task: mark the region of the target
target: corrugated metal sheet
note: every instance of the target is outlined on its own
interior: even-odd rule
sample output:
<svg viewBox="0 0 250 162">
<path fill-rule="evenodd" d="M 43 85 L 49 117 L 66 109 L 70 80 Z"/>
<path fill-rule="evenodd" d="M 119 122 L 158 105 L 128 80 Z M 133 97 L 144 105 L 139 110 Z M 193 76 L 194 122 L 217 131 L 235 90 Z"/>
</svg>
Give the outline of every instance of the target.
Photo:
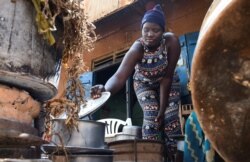
<svg viewBox="0 0 250 162">
<path fill-rule="evenodd" d="M 137 1 L 138 0 L 84 0 L 84 8 L 88 16 L 90 21 L 93 22 L 94 22 L 115 12 Z"/>
</svg>

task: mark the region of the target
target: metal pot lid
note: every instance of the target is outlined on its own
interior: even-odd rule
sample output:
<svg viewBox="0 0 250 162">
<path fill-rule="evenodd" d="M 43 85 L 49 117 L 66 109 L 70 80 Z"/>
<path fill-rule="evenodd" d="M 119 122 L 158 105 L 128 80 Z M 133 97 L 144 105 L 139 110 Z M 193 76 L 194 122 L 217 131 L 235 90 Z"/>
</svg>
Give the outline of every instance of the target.
<svg viewBox="0 0 250 162">
<path fill-rule="evenodd" d="M 96 111 L 100 108 L 101 108 L 102 105 L 106 103 L 106 102 L 109 98 L 111 94 L 110 92 L 102 92 L 102 93 L 101 97 L 96 99 L 92 99 L 92 98 L 87 100 L 85 104 L 80 106 L 80 110 L 78 114 L 80 119 L 85 117 L 88 116 Z M 64 119 L 68 118 L 67 117 L 66 113 L 65 112 L 63 113 L 58 117 L 56 118 Z"/>
<path fill-rule="evenodd" d="M 95 154 L 102 155 L 111 155 L 113 154 L 113 150 L 107 149 L 98 148 L 88 147 L 83 147 L 67 146 L 61 147 L 63 146 L 58 146 L 51 144 L 43 144 L 42 146 L 41 144 L 41 149 L 44 153 L 53 154 L 61 155 L 65 155 L 65 151 L 66 153 L 75 154 L 91 154 L 97 155 Z"/>
<path fill-rule="evenodd" d="M 81 105 L 79 113 L 79 118 L 83 118 L 98 110 L 102 105 L 106 103 L 106 102 L 109 98 L 111 94 L 110 92 L 102 92 L 102 96 L 101 97 L 96 99 L 92 99 L 92 98 L 88 100 L 87 101 L 85 105 Z"/>
</svg>

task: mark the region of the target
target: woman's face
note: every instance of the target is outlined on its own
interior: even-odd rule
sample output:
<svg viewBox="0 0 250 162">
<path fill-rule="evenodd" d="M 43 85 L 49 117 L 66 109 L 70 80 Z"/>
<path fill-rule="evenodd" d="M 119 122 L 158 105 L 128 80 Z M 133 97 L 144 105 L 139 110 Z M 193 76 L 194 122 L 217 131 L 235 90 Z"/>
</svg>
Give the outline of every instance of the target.
<svg viewBox="0 0 250 162">
<path fill-rule="evenodd" d="M 160 25 L 159 25 L 155 23 L 145 22 L 147 23 L 143 24 L 142 31 L 142 37 L 145 43 L 148 47 L 153 47 L 158 46 L 160 42 L 162 37 L 163 31 Z"/>
</svg>

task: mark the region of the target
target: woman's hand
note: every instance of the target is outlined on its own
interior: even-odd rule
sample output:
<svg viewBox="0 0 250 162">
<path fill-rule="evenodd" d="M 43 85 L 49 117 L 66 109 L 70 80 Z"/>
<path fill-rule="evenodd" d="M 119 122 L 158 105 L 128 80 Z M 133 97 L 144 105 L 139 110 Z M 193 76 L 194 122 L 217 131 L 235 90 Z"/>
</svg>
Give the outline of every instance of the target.
<svg viewBox="0 0 250 162">
<path fill-rule="evenodd" d="M 164 113 L 160 113 L 160 111 L 155 119 L 155 122 L 157 122 L 159 126 L 159 128 L 157 129 L 161 130 L 163 128 L 164 124 L 164 116 L 165 118 Z"/>
<path fill-rule="evenodd" d="M 92 87 L 91 90 L 91 98 L 96 99 L 101 97 L 103 91 L 104 93 L 106 91 L 103 85 L 96 85 Z"/>
</svg>

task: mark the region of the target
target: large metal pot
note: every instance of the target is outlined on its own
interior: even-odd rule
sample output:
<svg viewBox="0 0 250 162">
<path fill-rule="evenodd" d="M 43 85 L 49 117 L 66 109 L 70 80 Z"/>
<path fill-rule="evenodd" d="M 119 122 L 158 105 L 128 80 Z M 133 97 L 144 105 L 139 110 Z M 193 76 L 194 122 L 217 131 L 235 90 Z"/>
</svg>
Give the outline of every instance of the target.
<svg viewBox="0 0 250 162">
<path fill-rule="evenodd" d="M 69 129 L 65 124 L 65 119 L 53 119 L 52 122 L 52 142 L 58 145 L 70 146 L 79 147 L 103 148 L 104 148 L 104 146 L 105 124 L 100 122 L 85 120 L 79 120 L 78 122 L 78 126 L 79 132 L 75 129 Z"/>
</svg>

